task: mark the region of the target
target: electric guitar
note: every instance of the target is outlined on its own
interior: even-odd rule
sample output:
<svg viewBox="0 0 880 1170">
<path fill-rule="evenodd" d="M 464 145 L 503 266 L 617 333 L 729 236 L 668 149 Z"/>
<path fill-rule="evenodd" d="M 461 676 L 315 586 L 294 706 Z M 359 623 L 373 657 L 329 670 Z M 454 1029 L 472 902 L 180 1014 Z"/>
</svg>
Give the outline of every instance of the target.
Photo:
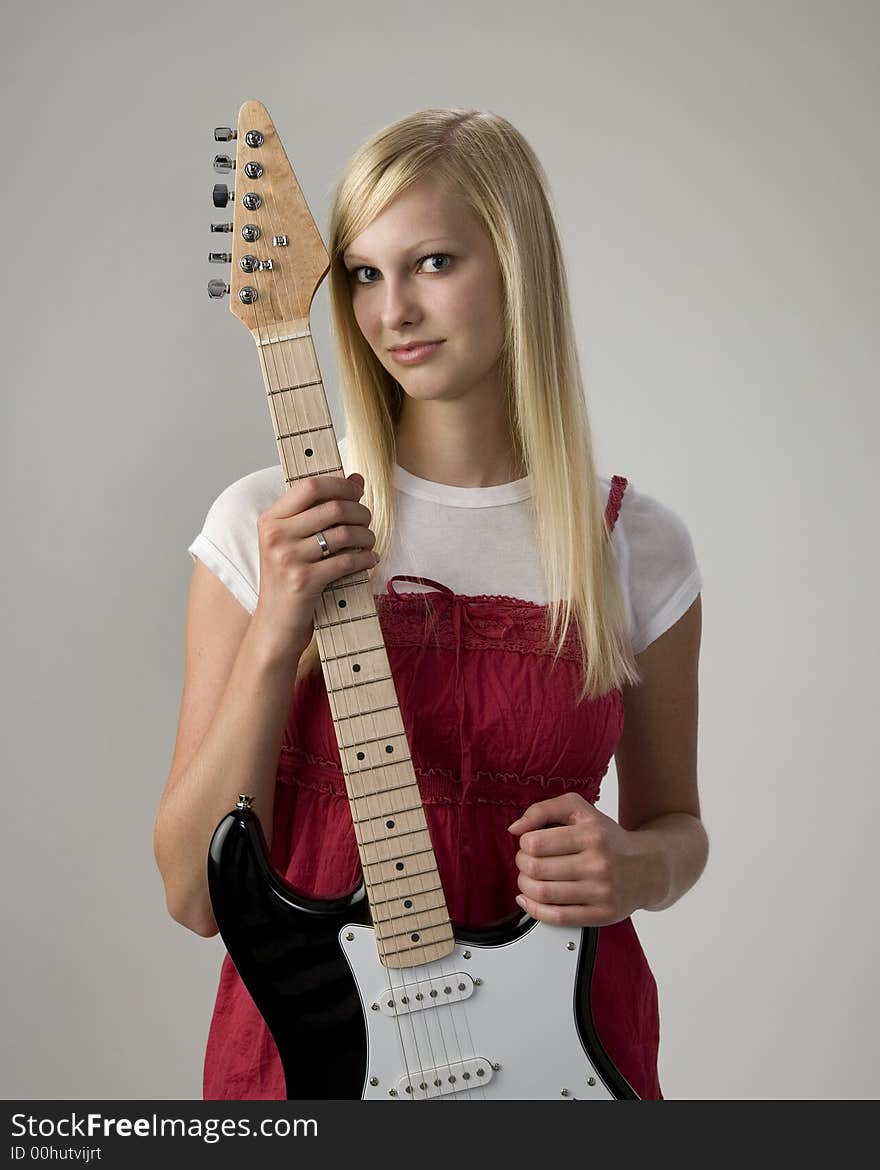
<svg viewBox="0 0 880 1170">
<path fill-rule="evenodd" d="M 214 916 L 229 955 L 279 1048 L 288 1099 L 461 1100 L 496 1099 L 612 1100 L 637 1097 L 603 1048 L 591 1018 L 590 988 L 599 935 L 598 928 L 567 928 L 536 921 L 519 911 L 484 931 L 461 930 L 450 922 L 369 578 L 361 571 L 337 580 L 325 590 L 315 609 L 315 630 L 361 861 L 363 880 L 356 890 L 336 900 L 315 900 L 294 889 L 272 866 L 260 823 L 246 794 L 216 827 L 208 853 L 208 880 Z M 237 159 L 217 155 L 215 169 L 238 172 L 234 193 L 221 183 L 214 187 L 214 206 L 233 204 L 233 222 L 211 227 L 231 234 L 232 253 L 211 253 L 210 260 L 231 263 L 230 281 L 210 281 L 211 297 L 230 296 L 230 310 L 249 328 L 257 348 L 286 485 L 315 474 L 344 474 L 311 335 L 309 313 L 315 291 L 329 269 L 329 257 L 267 110 L 253 99 L 241 105 L 237 128 L 215 129 L 216 141 L 237 141 Z"/>
</svg>

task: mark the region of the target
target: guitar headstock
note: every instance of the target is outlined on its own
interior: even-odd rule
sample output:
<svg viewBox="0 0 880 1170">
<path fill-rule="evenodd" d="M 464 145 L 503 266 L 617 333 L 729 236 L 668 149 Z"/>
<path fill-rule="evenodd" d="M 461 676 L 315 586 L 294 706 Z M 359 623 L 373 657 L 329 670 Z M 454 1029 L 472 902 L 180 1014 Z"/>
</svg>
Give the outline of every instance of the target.
<svg viewBox="0 0 880 1170">
<path fill-rule="evenodd" d="M 232 253 L 209 253 L 209 261 L 232 264 L 229 282 L 214 279 L 208 283 L 208 295 L 215 299 L 229 293 L 231 311 L 246 325 L 256 339 L 277 335 L 288 323 L 307 321 L 314 294 L 329 269 L 329 256 L 269 114 L 260 101 L 248 100 L 240 107 L 237 128 L 219 128 L 214 131 L 215 140 L 222 142 L 236 141 L 236 158 L 218 154 L 213 162 L 216 171 L 236 174 L 234 190 L 230 192 L 224 183 L 214 186 L 214 207 L 225 207 L 232 202 L 233 223 L 211 224 L 211 230 L 231 234 Z"/>
</svg>

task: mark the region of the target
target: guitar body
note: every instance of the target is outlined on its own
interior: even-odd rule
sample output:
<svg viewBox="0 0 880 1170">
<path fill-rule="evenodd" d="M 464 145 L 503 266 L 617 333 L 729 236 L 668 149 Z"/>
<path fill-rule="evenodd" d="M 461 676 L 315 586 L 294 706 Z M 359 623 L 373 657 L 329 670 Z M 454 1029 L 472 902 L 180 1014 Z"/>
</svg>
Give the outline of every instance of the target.
<svg viewBox="0 0 880 1170">
<path fill-rule="evenodd" d="M 592 1022 L 589 991 L 599 932 L 595 929 L 554 927 L 519 914 L 482 932 L 456 930 L 453 952 L 428 964 L 393 970 L 382 966 L 363 886 L 341 899 L 322 901 L 300 896 L 271 866 L 260 823 L 251 809 L 239 808 L 227 815 L 214 832 L 208 859 L 209 886 L 216 921 L 231 958 L 275 1040 L 284 1070 L 288 1099 L 548 1099 L 611 1100 L 637 1097 L 601 1045 Z"/>
</svg>

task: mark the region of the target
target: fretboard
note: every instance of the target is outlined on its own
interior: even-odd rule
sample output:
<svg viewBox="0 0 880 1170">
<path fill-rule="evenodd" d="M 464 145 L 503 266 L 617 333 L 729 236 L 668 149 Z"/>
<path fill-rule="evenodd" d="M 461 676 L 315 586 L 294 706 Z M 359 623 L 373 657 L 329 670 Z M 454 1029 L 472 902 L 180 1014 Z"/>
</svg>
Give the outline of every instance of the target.
<svg viewBox="0 0 880 1170">
<path fill-rule="evenodd" d="M 451 952 L 454 940 L 369 577 L 362 571 L 339 579 L 324 591 L 315 610 L 316 635 L 381 961 L 387 968 L 405 968 L 433 961 Z M 286 322 L 256 340 L 281 464 L 287 485 L 317 474 L 345 474 L 308 324 L 308 320 Z"/>
</svg>

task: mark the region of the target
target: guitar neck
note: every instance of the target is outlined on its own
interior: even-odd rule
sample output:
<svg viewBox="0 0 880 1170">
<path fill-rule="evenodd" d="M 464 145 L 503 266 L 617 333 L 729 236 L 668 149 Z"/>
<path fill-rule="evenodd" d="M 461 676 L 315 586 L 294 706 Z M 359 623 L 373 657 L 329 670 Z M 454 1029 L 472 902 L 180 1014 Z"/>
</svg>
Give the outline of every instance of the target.
<svg viewBox="0 0 880 1170">
<path fill-rule="evenodd" d="M 325 589 L 315 609 L 315 631 L 381 961 L 387 968 L 405 968 L 437 960 L 453 950 L 454 939 L 368 574 L 358 572 L 339 579 Z M 255 334 L 285 485 L 313 475 L 345 474 L 307 319 L 273 324 L 272 337 Z"/>
</svg>

